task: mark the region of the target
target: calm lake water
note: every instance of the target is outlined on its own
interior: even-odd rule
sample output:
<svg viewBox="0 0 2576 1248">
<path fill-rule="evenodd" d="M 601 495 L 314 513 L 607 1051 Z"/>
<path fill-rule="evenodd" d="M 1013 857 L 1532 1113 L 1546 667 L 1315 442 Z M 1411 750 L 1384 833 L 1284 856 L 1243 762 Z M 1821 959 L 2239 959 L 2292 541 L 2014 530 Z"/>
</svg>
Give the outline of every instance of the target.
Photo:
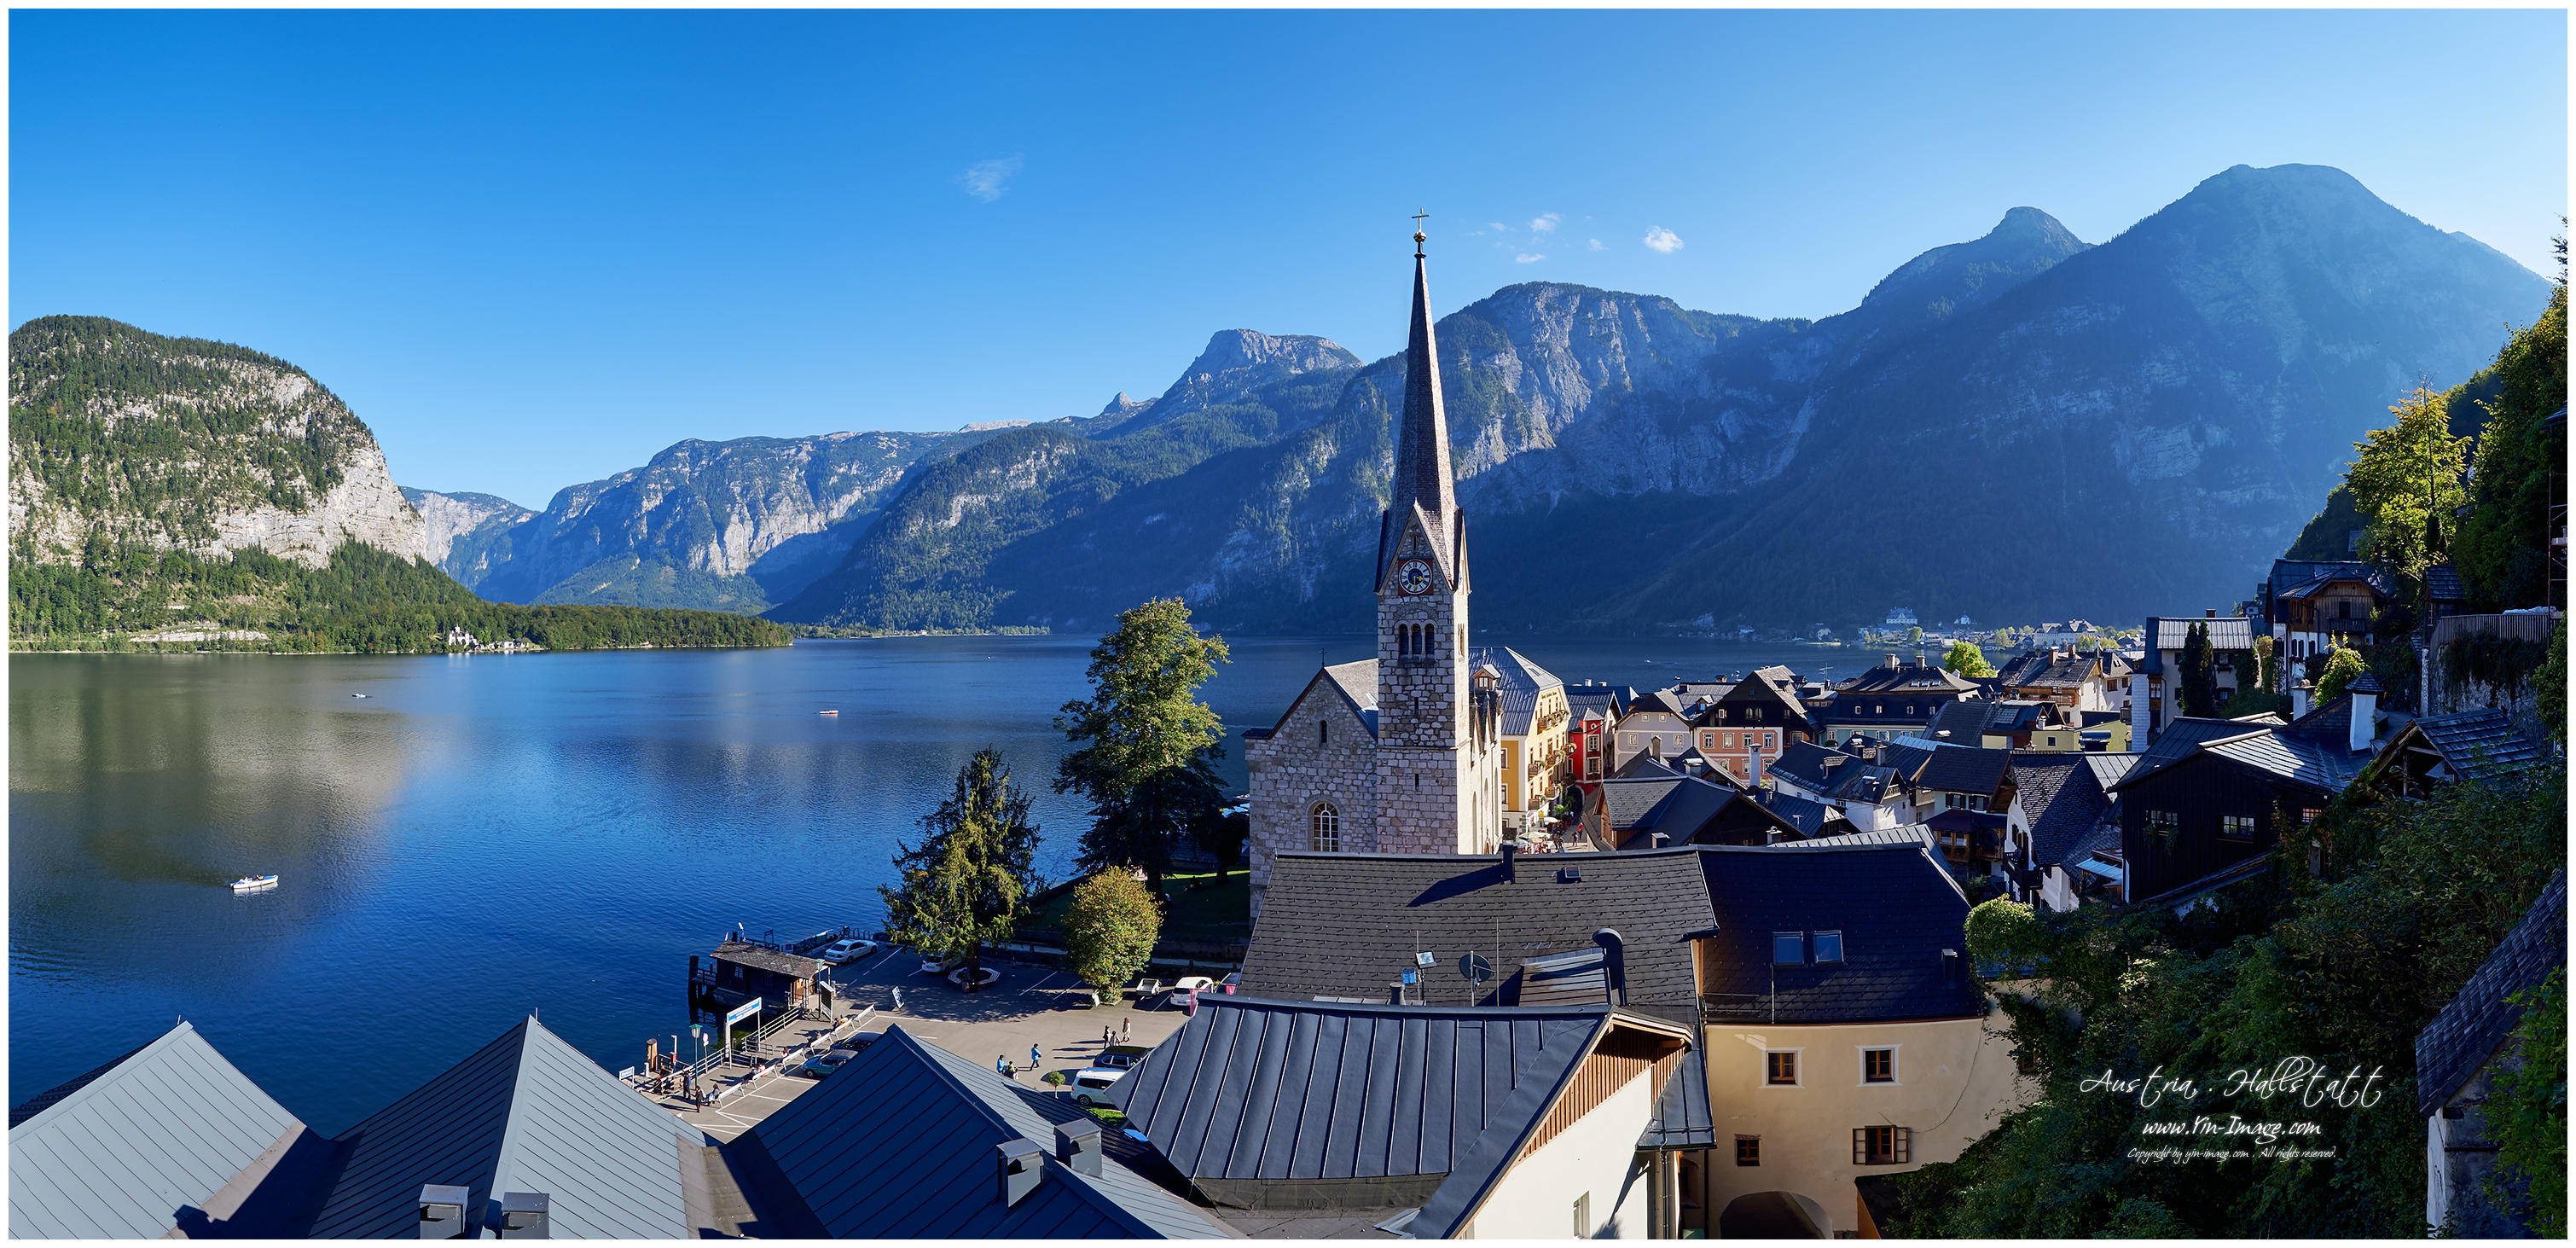
<svg viewBox="0 0 2576 1248">
<path fill-rule="evenodd" d="M 10 1103 L 14 1104 L 154 1038 L 180 1016 L 309 1125 L 334 1134 L 480 1047 L 530 1011 L 611 1070 L 640 1062 L 644 1039 L 684 1027 L 686 961 L 736 925 L 791 937 L 845 924 L 875 931 L 891 854 L 976 748 L 996 745 L 1037 798 L 1046 870 L 1062 877 L 1081 826 L 1078 805 L 1046 790 L 1065 743 L 1048 725 L 1057 706 L 1084 693 L 1088 637 L 972 637 L 801 643 L 783 650 L 463 657 L 11 656 L 9 694 Z M 1858 651 L 1665 639 L 1515 639 L 1513 647 L 1567 680 L 1607 679 L 1649 688 L 1777 663 L 1854 675 L 1869 661 Z M 1272 723 L 1318 663 L 1367 657 L 1366 637 L 1235 639 L 1235 659 L 1204 692 L 1231 732 Z M 224 882 L 266 872 L 284 877 L 278 889 L 235 897 Z M 1244 775 L 1237 738 L 1226 764 L 1238 791 Z"/>
</svg>

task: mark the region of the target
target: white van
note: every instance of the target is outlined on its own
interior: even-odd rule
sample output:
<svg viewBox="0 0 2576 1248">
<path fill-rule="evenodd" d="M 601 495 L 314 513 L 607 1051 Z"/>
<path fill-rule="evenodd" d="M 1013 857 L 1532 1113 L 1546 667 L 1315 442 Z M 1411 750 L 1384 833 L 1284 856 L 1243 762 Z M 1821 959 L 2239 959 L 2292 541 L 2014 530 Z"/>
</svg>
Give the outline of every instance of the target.
<svg viewBox="0 0 2576 1248">
<path fill-rule="evenodd" d="M 1071 1079 L 1071 1098 L 1083 1106 L 1108 1105 L 1114 1107 L 1116 1103 L 1109 1094 L 1114 1085 L 1127 1074 L 1126 1070 L 1087 1068 L 1073 1072 Z"/>
</svg>

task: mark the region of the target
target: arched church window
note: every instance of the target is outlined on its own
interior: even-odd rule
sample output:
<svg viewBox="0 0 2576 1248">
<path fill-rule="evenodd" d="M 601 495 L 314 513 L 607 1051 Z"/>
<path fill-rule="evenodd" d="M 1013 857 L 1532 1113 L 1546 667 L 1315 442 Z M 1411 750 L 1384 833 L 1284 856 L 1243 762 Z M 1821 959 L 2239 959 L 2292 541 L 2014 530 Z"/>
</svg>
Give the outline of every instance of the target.
<svg viewBox="0 0 2576 1248">
<path fill-rule="evenodd" d="M 1317 852 L 1339 852 L 1339 821 L 1337 809 L 1331 803 L 1319 803 L 1314 806 L 1310 815 L 1310 847 Z"/>
</svg>

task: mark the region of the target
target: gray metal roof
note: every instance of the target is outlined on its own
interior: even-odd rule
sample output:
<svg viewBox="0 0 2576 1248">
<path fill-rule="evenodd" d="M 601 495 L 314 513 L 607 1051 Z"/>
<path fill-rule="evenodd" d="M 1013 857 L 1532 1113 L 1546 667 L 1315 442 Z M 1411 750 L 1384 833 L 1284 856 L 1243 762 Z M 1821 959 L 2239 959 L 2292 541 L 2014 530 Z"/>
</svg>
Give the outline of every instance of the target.
<svg viewBox="0 0 2576 1248">
<path fill-rule="evenodd" d="M 306 1134 L 304 1125 L 233 1066 L 184 1021 L 158 1039 L 62 1088 L 34 1097 L 44 1105 L 10 1127 L 10 1233 L 13 1237 L 150 1239 L 173 1230 L 183 1208 L 202 1210 L 273 1148 Z"/>
<path fill-rule="evenodd" d="M 1553 1091 L 1612 1017 L 1608 1007 L 1479 1009 L 1288 1002 L 1222 996 L 1204 999 L 1198 1014 L 1116 1087 L 1128 1117 L 1176 1167 L 1216 1199 L 1253 1193 L 1231 1183 L 1418 1179 L 1373 1185 L 1392 1204 L 1420 1204 L 1457 1166 L 1468 1146 L 1490 1127 L 1524 1128 L 1497 1118 L 1516 1090 L 1535 1084 Z M 1370 1193 L 1373 1186 L 1351 1183 L 1342 1190 Z"/>
<path fill-rule="evenodd" d="M 2567 964 L 2567 899 L 2565 870 L 2559 869 L 2508 935 L 2415 1041 L 2419 1078 L 2419 1114 L 2428 1117 L 2439 1110 L 2488 1061 L 2522 1019 L 2524 1008 L 2508 999 L 2515 992 L 2538 985 L 2554 969 Z"/>
<path fill-rule="evenodd" d="M 1767 847 L 1771 849 L 1829 849 L 1856 846 L 1897 845 L 1923 848 L 1937 856 L 1940 852 L 1936 832 L 1927 824 L 1905 824 L 1894 827 L 1800 840 L 1783 841 Z"/>
<path fill-rule="evenodd" d="M 1638 1141 L 1637 1148 L 1702 1148 L 1714 1146 L 1716 1139 L 1705 1073 L 1705 1048 L 1685 1054 L 1658 1097 L 1655 1117 Z"/>
<path fill-rule="evenodd" d="M 347 1156 L 309 1235 L 314 1238 L 408 1237 L 416 1226 L 418 1192 L 425 1183 L 467 1186 L 471 1211 L 480 1215 L 506 1191 L 550 1194 L 552 1233 L 563 1238 L 689 1238 L 694 1233 L 683 1199 L 682 1159 L 702 1165 L 703 1134 L 643 1098 L 530 1017 L 452 1068 L 337 1137 Z"/>
<path fill-rule="evenodd" d="M 1562 688 L 1563 682 L 1553 674 L 1508 647 L 1481 647 L 1475 653 L 1474 662 L 1480 665 L 1492 665 L 1498 676 L 1503 723 L 1500 730 L 1503 735 L 1524 736 L 1530 732 L 1539 695 L 1549 688 Z"/>
<path fill-rule="evenodd" d="M 1056 1125 L 1097 1121 L 1081 1107 L 1011 1083 L 992 1069 L 923 1042 L 899 1024 L 836 1072 L 724 1148 L 726 1156 L 784 1183 L 784 1190 L 765 1191 L 790 1237 L 905 1239 L 946 1238 L 1228 1238 L 1241 1234 L 1104 1155 L 1099 1176 L 1080 1175 L 1052 1159 Z M 1013 1207 L 995 1198 L 995 1146 L 1017 1137 L 1035 1141 L 1049 1153 L 1038 1188 Z"/>
</svg>

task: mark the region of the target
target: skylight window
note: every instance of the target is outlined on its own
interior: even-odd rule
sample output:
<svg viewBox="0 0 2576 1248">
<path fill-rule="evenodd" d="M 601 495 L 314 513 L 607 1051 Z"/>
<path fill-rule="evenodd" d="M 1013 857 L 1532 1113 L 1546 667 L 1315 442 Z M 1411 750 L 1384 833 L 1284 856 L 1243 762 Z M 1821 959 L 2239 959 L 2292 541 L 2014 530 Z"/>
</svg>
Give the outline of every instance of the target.
<svg viewBox="0 0 2576 1248">
<path fill-rule="evenodd" d="M 1819 963 L 1839 962 L 1843 960 L 1842 935 L 1839 931 L 1820 931 L 1813 934 L 1815 961 Z"/>
<path fill-rule="evenodd" d="M 1774 933 L 1774 955 L 1773 960 L 1775 965 L 1802 965 L 1805 960 L 1805 941 L 1803 932 Z"/>
</svg>

